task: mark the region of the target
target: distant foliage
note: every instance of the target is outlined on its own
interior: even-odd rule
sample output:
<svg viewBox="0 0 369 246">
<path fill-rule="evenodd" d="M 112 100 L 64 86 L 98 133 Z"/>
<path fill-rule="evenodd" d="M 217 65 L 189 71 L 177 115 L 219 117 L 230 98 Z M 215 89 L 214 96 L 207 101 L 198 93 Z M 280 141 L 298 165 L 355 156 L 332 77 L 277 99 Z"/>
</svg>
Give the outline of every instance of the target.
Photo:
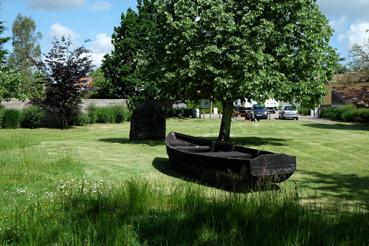
<svg viewBox="0 0 369 246">
<path fill-rule="evenodd" d="M 368 80 L 369 78 L 369 31 L 367 31 L 368 37 L 365 43 L 362 45 L 355 44 L 350 51 L 351 59 L 351 64 L 350 62 L 351 67 L 354 71 L 358 71 L 366 73 Z"/>
<path fill-rule="evenodd" d="M 91 73 L 91 77 L 93 78 L 93 89 L 89 94 L 89 98 L 101 98 L 103 99 L 116 98 L 115 94 L 114 93 L 115 89 L 113 85 L 110 80 L 105 78 L 105 74 L 104 73 L 101 69 L 97 69 Z"/>
<path fill-rule="evenodd" d="M 322 118 L 327 118 L 333 120 L 343 121 L 350 122 L 356 122 L 369 123 L 369 108 L 358 108 L 355 106 L 350 104 L 345 106 L 337 107 L 328 107 L 322 108 L 320 111 L 320 115 L 318 115 Z"/>
<path fill-rule="evenodd" d="M 192 117 L 192 110 L 194 109 L 188 108 L 185 108 L 181 109 L 168 109 L 167 112 L 167 117 L 177 117 L 181 118 L 182 117 L 187 118 Z"/>
<path fill-rule="evenodd" d="M 97 114 L 96 109 L 98 108 L 94 105 L 92 104 L 90 105 L 89 105 L 87 109 L 87 113 L 89 118 L 89 123 L 91 124 L 96 123 L 97 118 Z"/>
<path fill-rule="evenodd" d="M 3 47 L 3 45 L 9 41 L 11 39 L 8 37 L 4 37 L 0 36 L 0 66 L 1 66 L 5 63 L 7 52 Z M 5 29 L 4 22 L 2 21 L 0 21 L 0 35 L 2 35 L 6 28 Z"/>
<path fill-rule="evenodd" d="M 310 115 L 310 111 L 311 109 L 307 107 L 301 106 L 300 106 L 298 110 L 299 114 L 304 115 Z"/>
<path fill-rule="evenodd" d="M 20 124 L 21 114 L 21 112 L 16 110 L 10 109 L 5 109 L 3 114 L 2 125 L 3 128 L 8 128 L 12 129 L 19 128 Z"/>
<path fill-rule="evenodd" d="M 35 128 L 39 127 L 44 116 L 44 114 L 41 108 L 37 106 L 31 106 L 31 107 L 24 109 L 22 113 L 21 120 L 20 124 L 22 128 Z"/>
<path fill-rule="evenodd" d="M 128 110 L 126 106 L 117 105 L 115 106 L 103 107 L 89 106 L 87 115 L 88 113 L 90 123 L 121 123 L 125 121 L 130 121 L 131 116 L 131 112 Z"/>
<path fill-rule="evenodd" d="M 113 108 L 108 107 L 100 108 L 100 107 L 96 109 L 96 113 L 97 117 L 96 122 L 99 123 L 115 123 L 115 115 L 113 110 L 111 109 Z"/>
</svg>

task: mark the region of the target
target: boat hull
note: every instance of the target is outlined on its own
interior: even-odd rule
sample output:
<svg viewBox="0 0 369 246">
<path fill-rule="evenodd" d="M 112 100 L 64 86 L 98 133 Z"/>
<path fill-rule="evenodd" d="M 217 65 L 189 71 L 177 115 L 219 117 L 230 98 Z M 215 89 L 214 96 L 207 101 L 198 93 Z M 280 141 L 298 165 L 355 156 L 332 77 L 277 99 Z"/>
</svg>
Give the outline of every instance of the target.
<svg viewBox="0 0 369 246">
<path fill-rule="evenodd" d="M 203 182 L 224 186 L 253 185 L 263 183 L 277 183 L 285 181 L 293 174 L 296 169 L 296 157 L 284 154 L 280 154 L 248 148 L 233 145 L 190 136 L 178 133 L 172 132 L 166 136 L 166 148 L 172 168 L 187 176 L 196 178 Z"/>
</svg>

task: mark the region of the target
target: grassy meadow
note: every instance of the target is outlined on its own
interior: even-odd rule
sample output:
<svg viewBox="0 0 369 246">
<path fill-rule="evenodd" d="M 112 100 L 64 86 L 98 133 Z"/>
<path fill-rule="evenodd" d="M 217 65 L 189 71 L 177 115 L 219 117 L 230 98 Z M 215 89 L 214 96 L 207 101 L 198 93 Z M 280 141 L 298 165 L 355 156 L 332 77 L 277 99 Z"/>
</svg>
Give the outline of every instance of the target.
<svg viewBox="0 0 369 246">
<path fill-rule="evenodd" d="M 340 244 L 367 245 L 369 229 L 369 125 L 339 123 L 326 121 L 285 121 L 275 120 L 254 123 L 243 121 L 234 121 L 232 125 L 232 141 L 242 145 L 278 152 L 283 152 L 297 156 L 297 171 L 288 181 L 269 191 L 234 193 L 196 184 L 181 177 L 170 169 L 163 141 L 129 142 L 129 124 L 98 124 L 66 130 L 48 129 L 33 129 L 0 130 L 0 244 L 57 244 L 90 245 L 98 244 L 111 245 L 253 245 Z M 167 131 L 176 131 L 204 137 L 216 137 L 220 122 L 216 120 L 169 119 L 167 123 Z"/>
</svg>

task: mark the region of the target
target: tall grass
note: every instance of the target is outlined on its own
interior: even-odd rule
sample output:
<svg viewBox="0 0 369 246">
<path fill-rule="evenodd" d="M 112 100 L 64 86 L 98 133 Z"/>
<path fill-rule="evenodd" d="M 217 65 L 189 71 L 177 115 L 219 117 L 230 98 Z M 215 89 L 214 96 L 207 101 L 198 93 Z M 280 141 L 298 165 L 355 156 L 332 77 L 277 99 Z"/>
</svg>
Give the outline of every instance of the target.
<svg viewBox="0 0 369 246">
<path fill-rule="evenodd" d="M 6 225 L 0 231 L 0 242 L 7 243 L 44 245 L 42 244 L 111 245 L 278 245 L 340 245 L 344 244 L 363 245 L 369 243 L 369 216 L 363 212 L 355 213 L 338 212 L 329 214 L 314 207 L 308 208 L 301 206 L 295 194 L 284 191 L 260 192 L 245 194 L 229 193 L 188 185 L 176 186 L 169 189 L 161 185 L 142 180 L 131 180 L 119 185 L 113 185 L 80 179 L 63 182 L 47 199 L 39 198 L 30 206 L 8 217 Z"/>
<path fill-rule="evenodd" d="M 6 134 L 4 129 L 1 133 L 0 149 L 0 153 L 1 155 L 1 151 L 13 149 L 21 149 L 32 146 L 39 145 L 40 141 L 34 138 L 30 138 L 27 134 L 23 132 L 19 132 L 15 133 L 16 132 L 11 132 L 10 134 Z M 1 158 L 0 161 L 2 161 Z"/>
</svg>

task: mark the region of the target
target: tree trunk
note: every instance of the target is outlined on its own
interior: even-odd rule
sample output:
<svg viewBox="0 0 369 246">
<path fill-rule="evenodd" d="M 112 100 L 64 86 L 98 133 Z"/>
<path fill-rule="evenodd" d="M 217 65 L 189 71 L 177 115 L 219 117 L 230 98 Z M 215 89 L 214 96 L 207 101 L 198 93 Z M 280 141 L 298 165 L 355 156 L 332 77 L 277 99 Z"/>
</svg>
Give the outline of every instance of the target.
<svg viewBox="0 0 369 246">
<path fill-rule="evenodd" d="M 223 112 L 221 124 L 218 139 L 218 141 L 229 141 L 230 139 L 230 133 L 231 123 L 233 111 L 233 101 L 228 99 L 224 102 L 223 103 Z"/>
</svg>

